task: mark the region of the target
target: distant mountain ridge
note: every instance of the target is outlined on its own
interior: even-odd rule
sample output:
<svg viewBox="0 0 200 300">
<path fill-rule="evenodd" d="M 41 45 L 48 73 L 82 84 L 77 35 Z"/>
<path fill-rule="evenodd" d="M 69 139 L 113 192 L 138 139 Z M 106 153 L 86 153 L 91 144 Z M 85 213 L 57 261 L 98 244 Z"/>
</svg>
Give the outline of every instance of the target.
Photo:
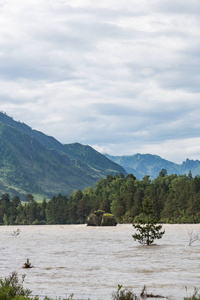
<svg viewBox="0 0 200 300">
<path fill-rule="evenodd" d="M 191 171 L 193 176 L 200 174 L 200 161 L 187 159 L 181 164 L 176 164 L 164 159 L 159 156 L 150 154 L 136 154 L 128 156 L 112 156 L 107 154 L 103 155 L 89 146 L 78 143 L 68 144 L 62 144 L 53 137 L 46 135 L 39 131 L 35 130 L 23 123 L 15 121 L 4 113 L 0 112 L 0 193 L 8 193 L 12 196 L 19 195 L 23 201 L 27 193 L 31 193 L 41 198 L 45 197 L 47 198 L 59 193 L 68 195 L 76 189 L 83 189 L 89 186 L 94 186 L 99 179 L 111 174 L 123 173 L 125 176 L 129 173 L 135 175 L 137 179 L 141 180 L 145 175 L 149 175 L 151 179 L 156 178 L 162 169 L 166 169 L 168 174 L 176 173 L 177 175 L 186 174 Z"/>
<path fill-rule="evenodd" d="M 149 175 L 151 179 L 155 179 L 158 176 L 161 169 L 166 169 L 168 175 L 173 174 L 181 175 L 184 174 L 188 174 L 191 170 L 193 177 L 200 174 L 200 160 L 191 160 L 187 159 L 181 164 L 177 164 L 164 159 L 159 156 L 150 154 L 141 154 L 137 153 L 137 154 L 126 156 L 112 156 L 108 154 L 105 154 L 106 157 L 122 166 L 128 173 L 132 173 L 137 179 L 141 180 L 145 175 Z"/>
<path fill-rule="evenodd" d="M 83 189 L 89 186 L 93 186 L 97 180 L 110 174 L 122 173 L 127 174 L 123 168 L 110 160 L 89 146 L 84 146 L 78 143 L 67 145 L 63 145 L 54 138 L 48 136 L 41 132 L 32 129 L 24 123 L 15 121 L 4 113 L 0 113 L 0 193 L 8 193 L 12 195 L 18 195 L 23 198 L 28 193 L 32 193 L 41 197 L 50 197 L 55 194 L 60 193 L 68 195 L 76 189 Z"/>
</svg>

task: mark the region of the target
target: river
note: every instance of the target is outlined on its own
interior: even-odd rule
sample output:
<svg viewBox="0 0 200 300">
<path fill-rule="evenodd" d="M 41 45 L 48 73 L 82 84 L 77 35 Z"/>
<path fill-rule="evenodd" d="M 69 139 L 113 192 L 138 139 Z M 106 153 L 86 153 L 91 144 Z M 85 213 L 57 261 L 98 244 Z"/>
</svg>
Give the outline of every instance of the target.
<svg viewBox="0 0 200 300">
<path fill-rule="evenodd" d="M 113 227 L 88 227 L 84 225 L 61 225 L 39 226 L 0 226 L 0 277 L 9 276 L 14 270 L 20 275 L 26 274 L 24 287 L 29 288 L 33 291 L 33 295 L 39 295 L 42 300 L 45 295 L 53 298 L 60 297 L 66 297 L 74 292 L 74 299 L 110 300 L 112 292 L 116 291 L 119 283 L 124 288 L 132 289 L 137 295 L 146 284 L 148 293 L 159 294 L 175 300 L 183 300 L 184 296 L 191 296 L 194 287 L 200 287 L 200 244 L 199 240 L 189 246 L 189 231 L 200 232 L 200 224 L 192 225 L 164 225 L 165 233 L 162 239 L 156 241 L 156 246 L 142 246 L 131 237 L 135 230 L 130 223 Z M 28 257 L 34 268 L 28 269 L 22 268 Z M 17 237 L 11 234 L 18 229 L 22 230 Z"/>
</svg>

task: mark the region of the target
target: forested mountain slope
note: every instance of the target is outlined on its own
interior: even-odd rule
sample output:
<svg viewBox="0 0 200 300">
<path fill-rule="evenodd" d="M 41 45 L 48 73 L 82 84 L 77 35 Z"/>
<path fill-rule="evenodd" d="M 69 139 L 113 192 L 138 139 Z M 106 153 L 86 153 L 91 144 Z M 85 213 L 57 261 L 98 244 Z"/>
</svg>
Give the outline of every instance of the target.
<svg viewBox="0 0 200 300">
<path fill-rule="evenodd" d="M 120 174 L 120 172 L 126 175 L 128 175 L 127 174 L 122 167 L 118 164 L 114 162 L 95 150 L 91 147 L 87 145 L 82 145 L 79 143 L 74 143 L 72 144 L 68 144 L 64 145 L 64 152 L 72 159 L 78 159 L 82 161 L 91 167 L 102 172 L 106 172 L 108 174 L 112 173 L 116 173 L 116 169 Z"/>
<path fill-rule="evenodd" d="M 78 143 L 68 144 L 63 144 L 58 141 L 53 137 L 46 135 L 40 131 L 34 130 L 25 124 L 20 122 L 17 122 L 10 117 L 0 112 L 0 122 L 2 122 L 25 133 L 34 138 L 39 142 L 45 147 L 52 150 L 53 149 L 60 153 L 67 154 L 70 158 L 74 160 L 79 160 L 75 163 L 80 166 L 80 161 L 85 164 L 91 168 L 96 170 L 97 174 L 96 175 L 98 178 L 107 176 L 108 174 L 112 173 L 116 174 L 122 172 L 125 176 L 127 173 L 123 167 L 114 162 L 92 148 L 92 147 Z"/>
<path fill-rule="evenodd" d="M 84 150 L 77 158 L 76 155 L 69 157 L 65 152 L 66 146 L 61 144 L 57 140 L 42 133 L 31 129 L 30 127 L 22 123 L 14 121 L 13 119 L 0 112 L 0 193 L 9 193 L 11 196 L 16 195 L 20 195 L 23 199 L 27 193 L 32 193 L 41 197 L 50 197 L 55 194 L 59 193 L 68 194 L 72 192 L 76 189 L 83 189 L 89 186 L 94 186 L 95 182 L 100 178 L 106 177 L 110 173 L 114 174 L 122 172 L 126 174 L 125 170 L 121 167 L 93 149 L 79 144 L 79 148 L 85 149 L 89 149 L 90 154 L 86 162 L 84 158 Z M 91 155 L 93 162 L 88 162 Z"/>
<path fill-rule="evenodd" d="M 0 122 L 0 183 L 1 181 L 0 189 L 1 193 L 7 192 L 13 194 L 25 195 L 27 193 L 39 194 L 48 197 L 60 192 L 61 193 L 68 194 L 77 188 L 83 189 L 89 185 L 94 185 L 97 179 L 95 172 L 82 163 L 80 167 L 74 164 L 67 155 L 58 153 L 54 150 L 50 150 L 46 148 L 36 140 L 23 132 L 8 126 Z"/>
<path fill-rule="evenodd" d="M 24 123 L 19 122 L 21 121 L 16 121 L 11 117 L 9 116 L 4 113 L 0 112 L 0 122 L 1 122 L 12 127 L 21 131 L 38 140 L 41 144 L 47 148 L 52 149 L 54 149 L 62 151 L 63 147 L 63 145 L 57 141 L 54 137 L 51 137 L 39 131 L 33 129 Z"/>
</svg>

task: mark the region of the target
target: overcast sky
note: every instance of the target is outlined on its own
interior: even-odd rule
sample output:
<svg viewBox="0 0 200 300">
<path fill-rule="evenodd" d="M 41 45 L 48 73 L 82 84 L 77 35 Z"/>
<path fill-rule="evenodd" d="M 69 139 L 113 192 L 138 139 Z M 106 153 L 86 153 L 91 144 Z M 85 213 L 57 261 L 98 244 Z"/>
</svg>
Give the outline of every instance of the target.
<svg viewBox="0 0 200 300">
<path fill-rule="evenodd" d="M 15 119 L 56 138 L 63 143 L 78 142 L 89 145 L 101 152 L 116 155 L 131 155 L 137 153 L 147 153 L 156 154 L 166 159 L 180 163 L 187 158 L 200 160 L 200 0 L 194 0 L 85 0 L 0 0 L 0 109 Z"/>
</svg>

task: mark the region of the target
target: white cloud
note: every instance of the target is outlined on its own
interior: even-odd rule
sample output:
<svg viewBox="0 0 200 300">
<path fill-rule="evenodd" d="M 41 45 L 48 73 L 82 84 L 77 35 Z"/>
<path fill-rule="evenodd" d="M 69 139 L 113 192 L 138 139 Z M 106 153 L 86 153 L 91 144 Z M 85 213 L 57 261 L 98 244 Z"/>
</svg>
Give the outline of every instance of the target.
<svg viewBox="0 0 200 300">
<path fill-rule="evenodd" d="M 25 1 L 3 0 L 0 5 L 0 110 L 5 111 L 16 119 L 26 123 L 32 127 L 53 136 L 64 143 L 79 142 L 91 145 L 111 154 L 132 154 L 145 151 L 175 160 L 191 157 L 200 159 L 199 136 L 200 123 L 199 119 L 200 105 L 199 99 L 200 55 L 200 27 L 199 14 L 200 6 L 198 1 L 162 0 L 132 0 L 118 1 L 114 0 L 95 2 L 91 0 L 55 1 L 35 0 Z"/>
</svg>

